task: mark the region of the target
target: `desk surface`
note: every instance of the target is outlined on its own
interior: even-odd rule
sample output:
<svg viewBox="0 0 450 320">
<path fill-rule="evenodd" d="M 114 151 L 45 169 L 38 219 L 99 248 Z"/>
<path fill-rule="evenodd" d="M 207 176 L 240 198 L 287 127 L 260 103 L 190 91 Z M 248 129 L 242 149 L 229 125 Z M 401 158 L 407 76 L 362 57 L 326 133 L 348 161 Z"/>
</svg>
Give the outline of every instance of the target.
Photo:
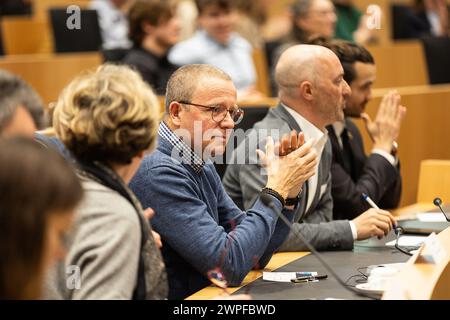
<svg viewBox="0 0 450 320">
<path fill-rule="evenodd" d="M 319 282 L 295 284 L 293 283 L 281 283 L 262 281 L 262 271 L 251 271 L 244 281 L 242 286 L 229 290 L 234 294 L 248 293 L 256 300 L 263 300 L 268 299 L 272 300 L 283 299 L 321 299 L 328 298 L 351 299 L 363 299 L 363 297 L 355 295 L 340 286 L 336 279 L 329 274 L 314 256 L 304 252 L 287 252 L 275 254 L 271 260 L 265 271 L 284 271 L 288 272 L 303 271 L 316 271 L 320 274 L 328 274 L 328 278 Z M 363 242 L 356 245 L 353 251 L 322 252 L 323 257 L 334 269 L 345 282 L 350 276 L 358 274 L 358 268 L 365 267 L 376 264 L 406 262 L 410 257 L 394 249 L 383 247 L 369 247 L 367 243 Z M 209 299 L 222 294 L 222 289 L 210 286 L 188 297 L 187 300 L 198 300 Z M 393 239 L 393 234 L 385 240 L 389 241 Z M 348 281 L 348 284 L 355 285 L 355 281 Z"/>
<path fill-rule="evenodd" d="M 273 255 L 272 259 L 270 261 L 264 270 L 253 270 L 247 275 L 242 283 L 242 286 L 233 288 L 228 288 L 231 293 L 235 292 L 259 278 L 262 277 L 262 271 L 273 271 L 291 262 L 296 260 L 309 254 L 308 252 L 281 252 Z M 211 299 L 224 293 L 222 290 L 212 285 L 205 288 L 186 298 L 186 300 L 202 300 Z"/>
<path fill-rule="evenodd" d="M 355 295 L 340 286 L 336 279 L 328 275 L 328 279 L 313 283 L 304 283 L 300 284 L 267 282 L 262 280 L 262 270 L 250 272 L 243 282 L 243 286 L 229 289 L 233 294 L 250 293 L 253 299 L 320 299 L 329 298 L 352 299 L 363 299 L 363 297 Z M 323 256 L 345 282 L 350 276 L 358 274 L 358 268 L 365 267 L 376 264 L 406 262 L 410 257 L 396 250 L 384 247 L 369 247 L 362 243 L 357 243 L 353 251 L 322 252 Z M 316 271 L 321 274 L 327 273 L 315 257 L 306 252 L 284 252 L 275 254 L 264 271 L 284 271 L 288 272 L 303 271 Z M 423 204 L 419 203 L 396 210 L 395 214 L 399 219 L 414 218 L 416 212 L 421 212 L 436 208 L 431 204 Z M 213 286 L 209 286 L 188 297 L 187 300 L 198 300 L 211 299 L 222 294 L 222 290 Z M 355 285 L 355 281 L 348 281 L 348 284 Z M 393 240 L 393 234 L 386 241 Z"/>
<path fill-rule="evenodd" d="M 328 274 L 328 278 L 319 282 L 301 283 L 280 283 L 264 281 L 259 279 L 251 283 L 249 293 L 254 300 L 307 299 L 323 299 L 327 298 L 348 299 L 365 299 L 354 294 L 339 285 L 336 279 L 331 276 L 313 255 L 309 255 L 296 260 L 277 270 L 278 271 L 316 271 L 320 274 Z M 370 248 L 355 246 L 354 251 L 324 252 L 323 257 L 334 269 L 337 274 L 345 281 L 351 276 L 359 274 L 358 268 L 365 267 L 376 264 L 406 262 L 410 257 L 394 249 L 386 248 Z M 356 278 L 352 278 L 347 284 L 355 285 Z M 235 293 L 245 293 L 244 289 L 240 289 Z"/>
</svg>

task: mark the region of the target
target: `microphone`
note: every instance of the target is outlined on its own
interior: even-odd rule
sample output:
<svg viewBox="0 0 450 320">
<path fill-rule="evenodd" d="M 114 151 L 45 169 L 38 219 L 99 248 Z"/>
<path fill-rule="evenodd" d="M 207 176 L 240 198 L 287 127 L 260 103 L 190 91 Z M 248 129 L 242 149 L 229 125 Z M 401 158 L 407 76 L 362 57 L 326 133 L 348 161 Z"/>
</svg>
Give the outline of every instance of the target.
<svg viewBox="0 0 450 320">
<path fill-rule="evenodd" d="M 346 283 L 336 273 L 330 265 L 324 260 L 322 256 L 311 244 L 302 234 L 293 228 L 291 223 L 276 207 L 273 203 L 273 200 L 271 196 L 263 192 L 260 197 L 263 204 L 269 207 L 276 212 L 277 216 L 287 225 L 292 233 L 303 242 L 309 251 L 313 253 L 313 254 L 325 268 L 338 282 L 342 287 L 351 292 L 357 295 L 366 297 L 375 300 L 379 300 L 379 298 L 375 296 L 366 293 L 360 292 L 353 288 L 346 285 Z"/>
<path fill-rule="evenodd" d="M 433 200 L 433 204 L 438 207 L 448 222 L 450 222 L 450 219 L 446 212 L 442 209 L 441 204 L 442 204 L 442 200 L 438 197 L 437 197 Z"/>
</svg>

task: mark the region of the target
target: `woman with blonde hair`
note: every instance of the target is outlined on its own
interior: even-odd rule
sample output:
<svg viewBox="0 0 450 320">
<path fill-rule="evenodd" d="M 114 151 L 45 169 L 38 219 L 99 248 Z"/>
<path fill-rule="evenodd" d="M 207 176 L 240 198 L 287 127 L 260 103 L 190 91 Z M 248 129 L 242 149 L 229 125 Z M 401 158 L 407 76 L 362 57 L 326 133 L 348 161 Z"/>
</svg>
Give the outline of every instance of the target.
<svg viewBox="0 0 450 320">
<path fill-rule="evenodd" d="M 159 115 L 159 103 L 154 93 L 136 72 L 124 66 L 104 65 L 93 72 L 82 75 L 72 81 L 61 94 L 55 108 L 53 124 L 56 134 L 75 158 L 78 164 L 78 175 L 81 180 L 85 194 L 85 198 L 75 216 L 74 227 L 67 241 L 68 253 L 64 263 L 60 263 L 50 274 L 46 294 L 49 299 L 160 299 L 167 297 L 167 279 L 160 253 L 151 232 L 151 227 L 139 203 L 127 185 L 137 170 L 146 151 L 154 149 Z M 66 273 L 67 269 L 78 270 L 78 277 L 67 278 Z"/>
</svg>

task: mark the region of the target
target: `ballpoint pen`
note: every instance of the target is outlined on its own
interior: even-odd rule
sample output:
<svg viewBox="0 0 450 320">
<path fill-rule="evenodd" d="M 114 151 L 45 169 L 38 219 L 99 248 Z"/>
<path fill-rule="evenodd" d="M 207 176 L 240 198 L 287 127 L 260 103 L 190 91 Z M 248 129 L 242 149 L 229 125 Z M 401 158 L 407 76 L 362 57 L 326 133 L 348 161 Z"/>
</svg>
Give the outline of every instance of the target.
<svg viewBox="0 0 450 320">
<path fill-rule="evenodd" d="M 326 273 L 325 275 L 307 276 L 303 276 L 292 279 L 291 278 L 291 282 L 298 283 L 300 283 L 314 281 L 322 279 L 326 279 L 327 277 Z"/>
<path fill-rule="evenodd" d="M 380 210 L 380 209 L 375 203 L 367 194 L 363 193 L 362 194 L 362 199 L 366 201 L 371 207 L 375 209 Z M 394 232 L 397 236 L 398 231 L 397 228 L 398 228 L 396 223 L 394 222 L 393 224 Z"/>
</svg>

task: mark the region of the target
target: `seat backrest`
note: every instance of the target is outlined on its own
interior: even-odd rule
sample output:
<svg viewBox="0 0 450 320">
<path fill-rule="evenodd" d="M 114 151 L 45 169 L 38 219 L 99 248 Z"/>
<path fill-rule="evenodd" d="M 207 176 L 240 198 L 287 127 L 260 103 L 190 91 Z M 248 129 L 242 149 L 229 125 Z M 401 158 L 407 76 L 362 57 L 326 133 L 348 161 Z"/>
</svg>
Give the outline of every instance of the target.
<svg viewBox="0 0 450 320">
<path fill-rule="evenodd" d="M 423 37 L 422 39 L 428 68 L 429 84 L 435 84 L 450 83 L 450 38 L 446 37 Z"/>
<path fill-rule="evenodd" d="M 424 160 L 421 161 L 418 186 L 417 201 L 419 203 L 432 203 L 434 198 L 439 197 L 442 199 L 443 203 L 450 203 L 450 160 Z"/>
<path fill-rule="evenodd" d="M 392 35 L 394 40 L 401 39 L 409 39 L 418 38 L 420 34 L 426 31 L 430 27 L 425 24 L 426 23 L 418 18 L 410 5 L 398 4 L 393 4 L 391 7 L 392 31 Z"/>
<path fill-rule="evenodd" d="M 69 29 L 67 26 L 67 21 L 71 14 L 67 13 L 66 8 L 51 8 L 49 11 L 54 41 L 54 47 L 56 52 L 80 52 L 99 51 L 101 47 L 102 41 L 97 11 L 96 10 L 82 9 L 80 11 L 80 20 L 81 28 L 77 29 Z"/>
<path fill-rule="evenodd" d="M 235 126 L 235 130 L 237 129 L 241 129 L 245 131 L 252 128 L 255 123 L 263 119 L 267 113 L 270 107 L 266 106 L 249 106 L 247 107 L 243 107 L 244 113 L 243 119 L 240 123 Z M 227 145 L 226 151 L 222 157 L 222 163 L 214 163 L 216 170 L 221 178 L 222 178 L 225 172 L 227 164 L 230 162 L 233 150 L 237 147 L 238 139 L 232 135 Z"/>
<path fill-rule="evenodd" d="M 118 63 L 122 63 L 121 62 L 129 51 L 129 49 L 121 48 L 118 48 L 114 49 L 103 49 L 102 52 L 104 62 Z"/>
<path fill-rule="evenodd" d="M 236 125 L 235 128 L 244 129 L 242 130 L 247 130 L 253 127 L 255 123 L 261 121 L 266 115 L 270 107 L 268 106 L 247 106 L 242 108 L 244 111 L 244 116 L 241 122 Z"/>
<path fill-rule="evenodd" d="M 256 87 L 263 95 L 267 96 L 271 96 L 269 74 L 267 58 L 264 49 L 260 48 L 253 48 L 253 52 L 252 56 L 256 74 L 257 76 Z"/>
</svg>

